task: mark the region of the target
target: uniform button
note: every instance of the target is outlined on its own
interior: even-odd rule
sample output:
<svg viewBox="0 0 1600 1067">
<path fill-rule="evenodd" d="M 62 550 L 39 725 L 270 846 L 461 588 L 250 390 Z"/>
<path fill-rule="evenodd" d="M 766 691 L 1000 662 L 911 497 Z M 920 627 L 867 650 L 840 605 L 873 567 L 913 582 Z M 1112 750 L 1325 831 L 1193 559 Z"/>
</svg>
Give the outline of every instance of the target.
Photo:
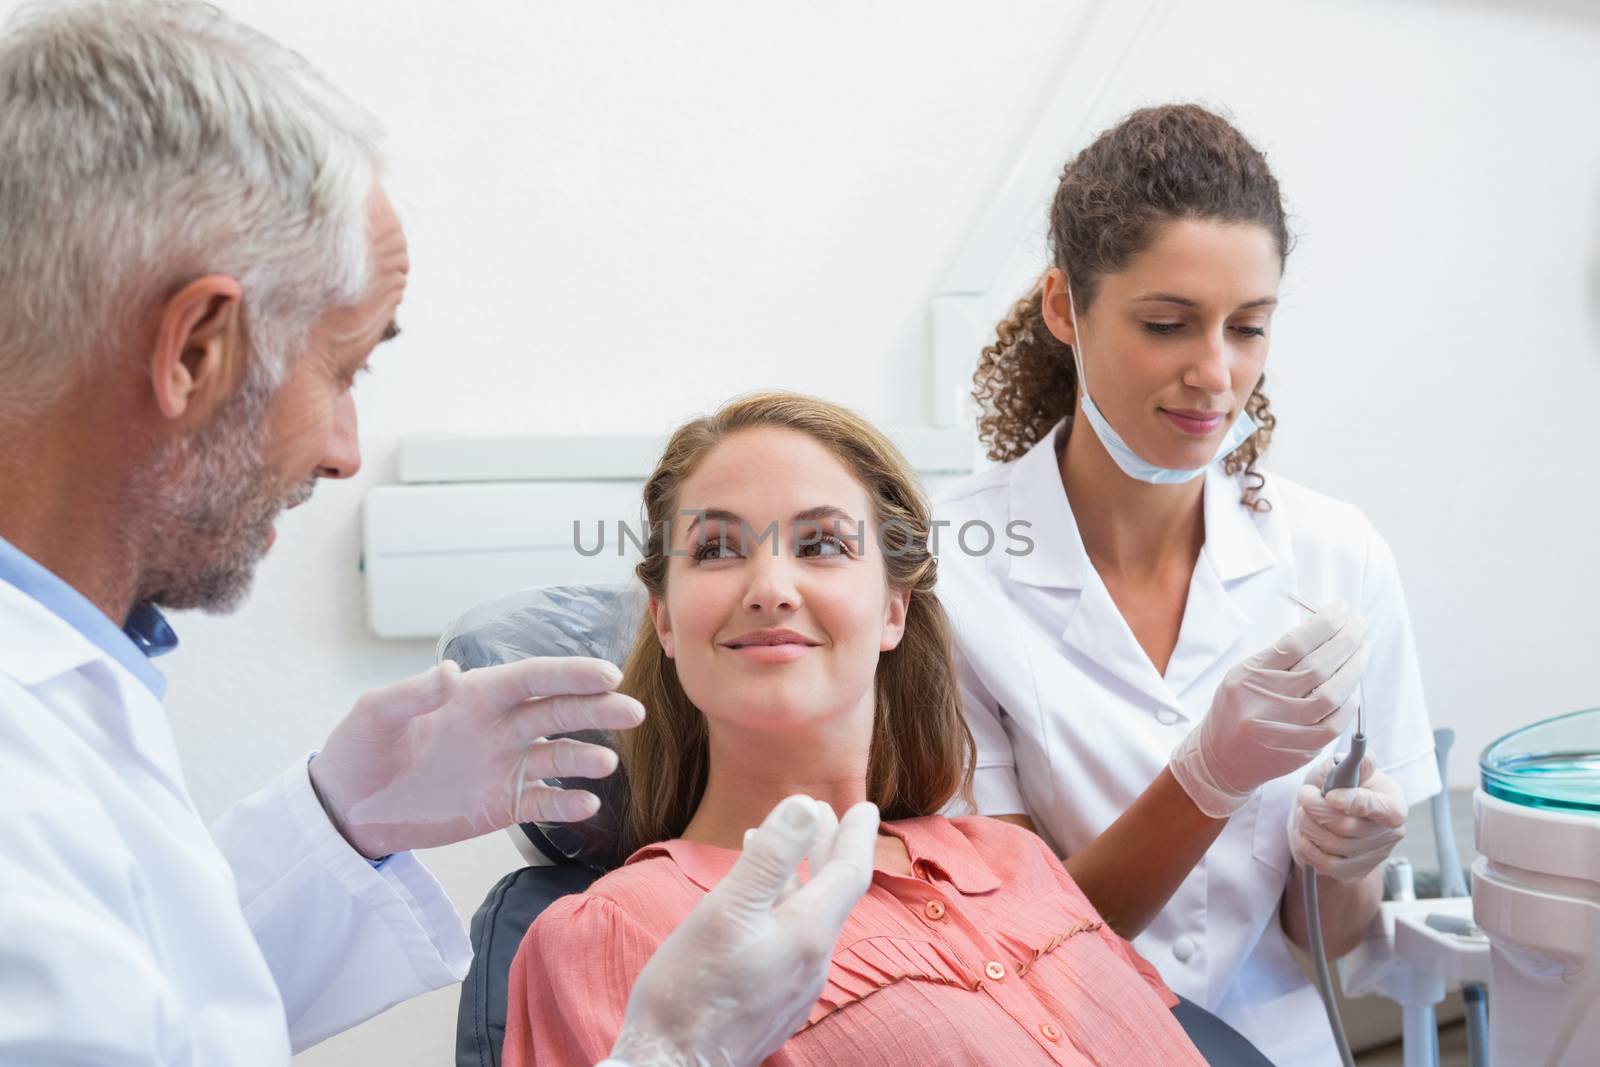
<svg viewBox="0 0 1600 1067">
<path fill-rule="evenodd" d="M 1195 942 L 1189 936 L 1181 936 L 1173 942 L 1172 950 L 1174 955 L 1179 962 L 1188 962 L 1194 955 L 1196 948 Z"/>
<path fill-rule="evenodd" d="M 1156 717 L 1161 724 L 1168 725 L 1172 725 L 1178 721 L 1179 715 L 1175 712 L 1166 708 L 1161 708 L 1156 713 Z"/>
<path fill-rule="evenodd" d="M 928 900 L 925 905 L 925 915 L 929 920 L 936 921 L 943 919 L 946 911 L 944 903 L 938 900 Z"/>
<path fill-rule="evenodd" d="M 988 961 L 985 965 L 985 973 L 991 980 L 998 981 L 1003 980 L 1007 974 L 1004 965 L 997 961 Z"/>
<path fill-rule="evenodd" d="M 1061 1038 L 1061 1031 L 1054 1025 L 1050 1023 L 1045 1023 L 1040 1025 L 1040 1032 L 1043 1037 L 1049 1041 L 1054 1042 L 1059 1042 Z"/>
</svg>

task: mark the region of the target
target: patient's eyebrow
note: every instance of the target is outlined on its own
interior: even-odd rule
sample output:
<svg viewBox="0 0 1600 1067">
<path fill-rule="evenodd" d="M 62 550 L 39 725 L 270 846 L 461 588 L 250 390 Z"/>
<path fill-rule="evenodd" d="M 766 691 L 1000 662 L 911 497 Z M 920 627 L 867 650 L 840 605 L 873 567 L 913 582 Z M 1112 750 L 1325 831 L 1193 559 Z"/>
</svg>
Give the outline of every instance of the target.
<svg viewBox="0 0 1600 1067">
<path fill-rule="evenodd" d="M 392 319 L 385 328 L 378 342 L 381 343 L 391 341 L 400 336 L 401 330 L 396 321 Z"/>
<path fill-rule="evenodd" d="M 830 518 L 845 519 L 850 518 L 844 510 L 830 505 L 822 505 L 815 507 L 809 508 L 796 513 L 792 518 L 797 521 L 811 521 Z"/>
<path fill-rule="evenodd" d="M 743 525 L 744 520 L 734 512 L 717 508 L 705 509 L 683 509 L 683 513 L 696 516 L 686 529 L 686 533 L 692 533 L 703 519 Z M 832 505 L 819 505 L 796 512 L 791 519 L 798 521 L 812 521 L 828 518 L 848 519 L 849 515 L 844 510 Z"/>
<path fill-rule="evenodd" d="M 714 508 L 706 509 L 683 509 L 683 513 L 695 516 L 686 529 L 686 533 L 692 533 L 703 519 L 733 523 L 743 522 L 740 516 L 730 511 Z"/>
</svg>

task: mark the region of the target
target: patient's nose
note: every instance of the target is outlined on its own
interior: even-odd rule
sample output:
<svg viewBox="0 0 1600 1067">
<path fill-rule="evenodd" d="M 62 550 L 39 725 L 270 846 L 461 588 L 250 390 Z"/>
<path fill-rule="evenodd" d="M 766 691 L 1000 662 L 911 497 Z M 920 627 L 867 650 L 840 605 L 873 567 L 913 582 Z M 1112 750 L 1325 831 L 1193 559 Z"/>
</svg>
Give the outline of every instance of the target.
<svg viewBox="0 0 1600 1067">
<path fill-rule="evenodd" d="M 794 577 L 793 561 L 780 551 L 775 554 L 765 545 L 752 554 L 750 571 L 751 579 L 744 598 L 744 607 L 751 612 L 776 612 L 797 610 L 800 605 L 801 599 Z"/>
</svg>

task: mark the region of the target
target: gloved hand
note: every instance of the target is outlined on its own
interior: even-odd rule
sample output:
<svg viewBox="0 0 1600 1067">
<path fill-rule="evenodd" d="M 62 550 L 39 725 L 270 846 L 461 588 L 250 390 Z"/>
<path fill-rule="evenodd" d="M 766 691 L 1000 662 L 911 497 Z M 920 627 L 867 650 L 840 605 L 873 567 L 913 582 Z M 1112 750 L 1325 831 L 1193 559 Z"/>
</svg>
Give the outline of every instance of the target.
<svg viewBox="0 0 1600 1067">
<path fill-rule="evenodd" d="M 802 796 L 790 796 L 773 809 L 759 829 L 748 835 L 738 862 L 673 931 L 642 970 L 631 991 L 623 1026 L 607 1064 L 619 1061 L 631 1067 L 683 1067 L 714 1064 L 720 1067 L 753 1067 L 778 1049 L 805 1021 L 823 988 L 834 946 L 848 914 L 870 885 L 879 819 L 877 808 L 868 801 L 855 805 L 837 822 L 828 806 Z M 809 879 L 802 888 L 792 876 L 810 849 Z"/>
<path fill-rule="evenodd" d="M 1289 821 L 1290 852 L 1299 864 L 1342 881 L 1359 881 L 1382 863 L 1404 836 L 1407 809 L 1403 792 L 1392 778 L 1376 769 L 1372 756 L 1363 758 L 1357 787 L 1336 788 L 1323 795 L 1322 787 L 1335 762 L 1331 757 L 1314 768 L 1300 788 Z"/>
<path fill-rule="evenodd" d="M 614 691 L 622 672 L 605 660 L 578 657 L 537 657 L 464 672 L 451 660 L 419 675 L 363 695 L 308 766 L 312 784 L 331 820 L 353 847 L 370 858 L 412 849 L 444 845 L 531 820 L 562 822 L 589 818 L 600 806 L 593 793 L 544 787 L 539 779 L 566 776 L 600 779 L 616 770 L 617 756 L 609 749 L 568 739 L 542 740 L 548 735 L 586 729 L 627 729 L 644 721 L 640 702 Z"/>
<path fill-rule="evenodd" d="M 1218 688 L 1207 716 L 1179 744 L 1170 761 L 1171 772 L 1202 811 L 1214 818 L 1226 818 L 1243 805 L 1254 790 L 1266 782 L 1303 767 L 1343 732 L 1356 711 L 1358 678 L 1368 659 L 1367 622 L 1340 601 L 1325 607 L 1284 635 L 1277 643 L 1231 668 Z"/>
</svg>

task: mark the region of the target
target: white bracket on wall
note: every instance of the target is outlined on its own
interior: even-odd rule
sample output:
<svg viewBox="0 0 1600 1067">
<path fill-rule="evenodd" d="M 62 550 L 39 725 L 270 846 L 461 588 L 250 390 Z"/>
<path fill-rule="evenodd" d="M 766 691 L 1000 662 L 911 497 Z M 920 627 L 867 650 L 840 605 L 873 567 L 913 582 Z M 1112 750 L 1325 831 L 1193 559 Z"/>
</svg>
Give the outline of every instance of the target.
<svg viewBox="0 0 1600 1067">
<path fill-rule="evenodd" d="M 620 542 L 591 557 L 575 550 L 573 523 L 580 523 L 581 540 L 592 545 L 597 521 L 637 520 L 638 490 L 659 457 L 664 435 L 497 436 L 418 434 L 401 439 L 398 486 L 376 487 L 364 499 L 364 566 L 369 626 L 381 637 L 434 638 L 455 616 L 483 600 L 519 587 L 565 581 L 624 579 L 634 563 Z M 957 475 L 975 469 L 981 452 L 969 415 L 969 384 L 976 357 L 992 335 L 997 300 L 1022 294 L 997 294 L 1011 264 L 1037 238 L 1062 165 L 1124 60 L 1169 0 L 1087 0 L 1071 35 L 1069 49 L 1042 114 L 998 194 L 991 199 L 931 301 L 927 334 L 933 390 L 928 424 L 885 430 L 920 474 Z"/>
<path fill-rule="evenodd" d="M 478 436 L 417 434 L 401 439 L 398 476 L 403 484 L 522 481 L 628 480 L 642 483 L 658 461 L 666 441 L 665 435 Z M 954 438 L 937 426 L 885 430 L 919 474 L 961 473 L 972 470 L 970 440 Z"/>
</svg>

